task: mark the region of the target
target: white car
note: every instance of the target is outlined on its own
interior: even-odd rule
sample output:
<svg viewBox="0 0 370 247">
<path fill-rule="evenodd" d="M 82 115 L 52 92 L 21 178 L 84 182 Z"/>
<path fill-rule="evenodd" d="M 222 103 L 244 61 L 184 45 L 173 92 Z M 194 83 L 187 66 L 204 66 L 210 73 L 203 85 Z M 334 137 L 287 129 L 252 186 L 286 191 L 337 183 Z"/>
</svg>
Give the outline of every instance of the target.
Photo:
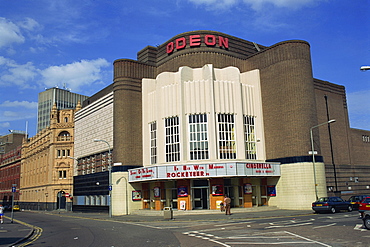
<svg viewBox="0 0 370 247">
<path fill-rule="evenodd" d="M 363 217 L 362 219 L 365 227 L 370 230 L 370 211 L 364 211 L 363 213 Z"/>
</svg>

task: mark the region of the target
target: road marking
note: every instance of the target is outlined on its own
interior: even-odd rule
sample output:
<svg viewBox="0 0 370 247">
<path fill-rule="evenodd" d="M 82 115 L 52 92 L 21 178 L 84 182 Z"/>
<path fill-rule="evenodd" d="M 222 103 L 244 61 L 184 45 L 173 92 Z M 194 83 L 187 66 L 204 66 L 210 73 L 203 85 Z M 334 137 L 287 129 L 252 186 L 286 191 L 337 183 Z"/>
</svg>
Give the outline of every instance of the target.
<svg viewBox="0 0 370 247">
<path fill-rule="evenodd" d="M 297 237 L 308 241 L 311 242 L 319 244 L 327 247 L 331 247 L 331 245 L 328 245 L 324 243 L 322 243 L 318 241 L 313 240 L 299 235 L 286 231 L 283 231 L 286 233 Z"/>
<path fill-rule="evenodd" d="M 213 242 L 226 247 L 232 247 L 230 245 L 226 244 L 223 243 L 216 240 L 210 239 L 208 240 L 212 242 Z"/>
<path fill-rule="evenodd" d="M 338 223 L 333 223 L 331 224 L 320 226 L 313 227 L 313 229 L 321 228 L 326 227 L 333 226 L 337 224 Z"/>
<path fill-rule="evenodd" d="M 356 227 L 355 225 L 354 230 L 367 231 L 369 231 L 365 228 L 364 228 L 362 224 L 356 224 Z"/>
<path fill-rule="evenodd" d="M 307 241 L 293 241 L 291 242 L 278 242 L 274 243 L 268 242 L 270 243 L 262 242 L 226 242 L 226 244 L 239 245 L 273 245 L 290 244 L 307 244 Z"/>
<path fill-rule="evenodd" d="M 314 223 L 308 222 L 306 223 L 297 224 L 289 225 L 273 225 L 268 227 L 264 227 L 267 229 L 270 228 L 278 228 L 293 227 L 305 225 L 311 225 Z"/>
<path fill-rule="evenodd" d="M 271 239 L 275 238 L 276 240 L 276 238 L 280 239 L 285 238 L 291 238 L 291 236 L 264 236 L 256 235 L 254 236 L 248 236 L 232 237 L 228 237 L 228 239 L 253 239 L 257 238 L 260 239 Z"/>
<path fill-rule="evenodd" d="M 248 222 L 243 222 L 231 223 L 225 224 L 215 225 L 215 227 L 228 226 L 228 225 L 243 224 L 253 223 L 256 221 L 246 221 Z"/>
</svg>

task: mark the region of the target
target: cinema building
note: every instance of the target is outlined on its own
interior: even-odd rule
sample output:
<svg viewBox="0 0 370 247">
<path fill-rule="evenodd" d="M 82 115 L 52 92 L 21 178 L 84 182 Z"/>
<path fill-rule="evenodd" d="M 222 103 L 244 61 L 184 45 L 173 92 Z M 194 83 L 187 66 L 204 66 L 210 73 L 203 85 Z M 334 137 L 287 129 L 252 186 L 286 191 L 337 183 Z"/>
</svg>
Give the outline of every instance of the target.
<svg viewBox="0 0 370 247">
<path fill-rule="evenodd" d="M 209 31 L 194 31 L 177 35 L 158 47 L 149 46 L 138 52 L 137 60 L 119 59 L 114 62 L 114 83 L 83 102 L 83 108 L 75 115 L 75 155 L 78 160 L 77 169 L 74 179 L 74 208 L 79 209 L 105 209 L 111 204 L 114 215 L 127 214 L 139 209 L 161 210 L 165 207 L 190 210 L 199 209 L 217 209 L 225 194 L 232 198 L 232 207 L 248 207 L 269 205 L 287 209 L 309 209 L 316 197 L 338 194 L 370 193 L 369 131 L 353 129 L 349 127 L 345 87 L 313 78 L 309 43 L 298 40 L 285 41 L 269 46 L 264 46 L 219 32 Z M 109 185 L 108 164 L 112 164 L 112 196 L 109 200 L 107 187 L 97 186 L 102 184 Z M 105 142 L 93 142 L 94 138 Z"/>
</svg>

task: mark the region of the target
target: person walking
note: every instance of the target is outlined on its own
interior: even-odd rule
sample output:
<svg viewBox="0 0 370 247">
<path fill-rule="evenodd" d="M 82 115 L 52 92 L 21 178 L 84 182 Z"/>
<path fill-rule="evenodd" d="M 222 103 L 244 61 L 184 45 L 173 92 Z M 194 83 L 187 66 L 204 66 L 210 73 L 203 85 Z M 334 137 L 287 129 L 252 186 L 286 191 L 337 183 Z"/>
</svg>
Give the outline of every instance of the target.
<svg viewBox="0 0 370 247">
<path fill-rule="evenodd" d="M 231 199 L 227 196 L 229 195 L 225 195 L 224 197 L 224 201 L 225 213 L 227 215 L 231 215 L 230 209 L 231 205 Z"/>
<path fill-rule="evenodd" d="M 2 225 L 3 223 L 4 208 L 3 205 L 0 204 L 0 219 Z"/>
</svg>

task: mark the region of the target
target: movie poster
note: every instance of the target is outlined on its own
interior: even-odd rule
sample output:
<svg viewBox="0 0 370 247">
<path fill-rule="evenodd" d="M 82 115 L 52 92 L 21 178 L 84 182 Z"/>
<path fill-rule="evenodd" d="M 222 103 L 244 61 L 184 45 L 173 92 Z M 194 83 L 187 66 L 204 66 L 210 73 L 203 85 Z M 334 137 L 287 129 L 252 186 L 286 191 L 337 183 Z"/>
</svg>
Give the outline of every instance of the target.
<svg viewBox="0 0 370 247">
<path fill-rule="evenodd" d="M 221 185 L 213 185 L 212 188 L 212 195 L 223 195 L 223 186 Z"/>
<path fill-rule="evenodd" d="M 140 190 L 134 190 L 136 191 L 132 191 L 132 200 L 134 201 L 138 201 L 142 199 L 141 192 Z"/>
<path fill-rule="evenodd" d="M 246 184 L 244 184 L 244 194 L 252 194 L 252 184 L 248 183 Z"/>
<path fill-rule="evenodd" d="M 188 195 L 188 190 L 187 186 L 181 186 L 179 187 L 178 188 L 178 197 L 187 197 Z"/>
</svg>

